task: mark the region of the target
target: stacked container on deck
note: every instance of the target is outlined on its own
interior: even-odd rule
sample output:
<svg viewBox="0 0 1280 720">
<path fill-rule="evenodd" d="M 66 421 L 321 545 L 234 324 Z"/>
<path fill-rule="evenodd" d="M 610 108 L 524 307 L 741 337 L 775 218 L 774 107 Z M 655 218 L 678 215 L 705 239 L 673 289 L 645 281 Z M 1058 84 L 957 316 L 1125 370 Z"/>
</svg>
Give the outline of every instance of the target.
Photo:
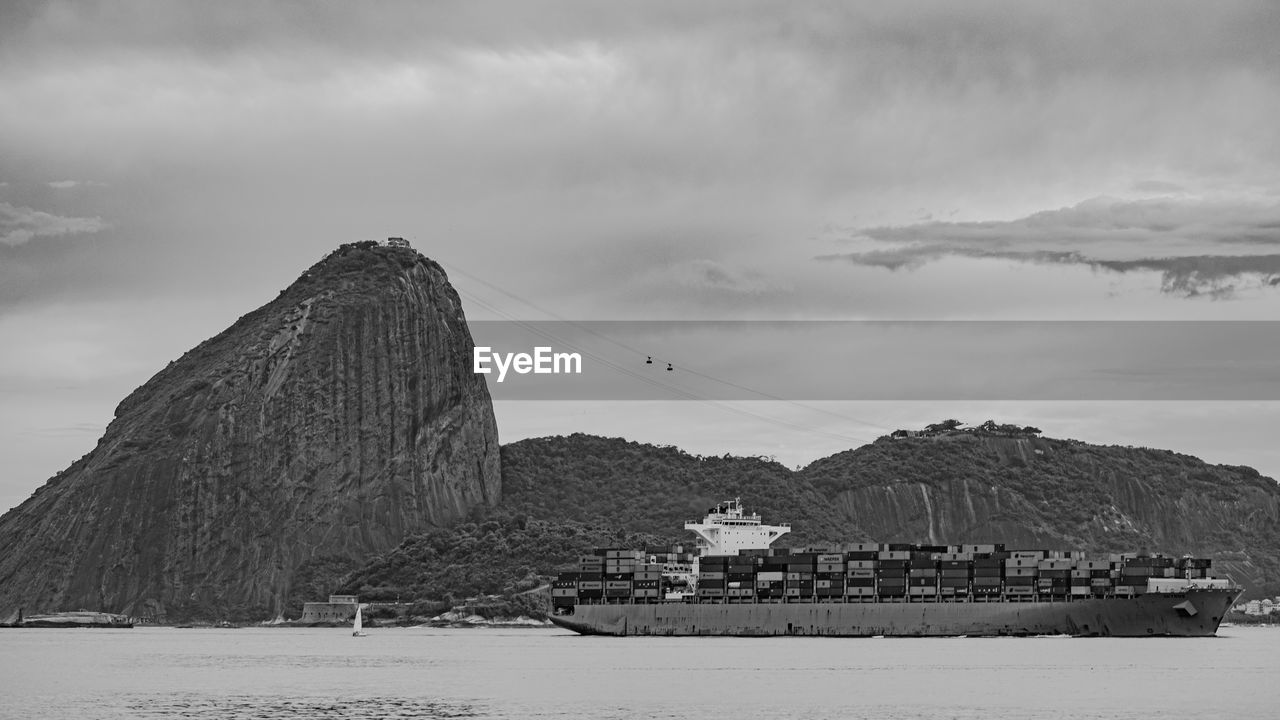
<svg viewBox="0 0 1280 720">
<path fill-rule="evenodd" d="M 780 600 L 785 597 L 787 573 L 788 573 L 787 560 L 789 556 L 789 550 L 785 548 L 776 548 L 769 551 L 760 559 L 760 563 L 757 567 L 756 580 L 756 596 L 758 601 L 773 601 Z"/>
<path fill-rule="evenodd" d="M 845 554 L 846 562 L 845 597 L 851 601 L 857 601 L 873 599 L 876 592 L 876 572 L 878 556 L 880 545 L 873 543 L 861 543 L 853 545 Z"/>
<path fill-rule="evenodd" d="M 785 596 L 788 601 L 809 601 L 813 595 L 817 553 L 793 551 L 786 556 L 786 563 Z"/>
<path fill-rule="evenodd" d="M 1085 560 L 1078 551 L 1006 550 L 1001 544 L 938 546 L 926 545 L 859 543 L 842 548 L 818 547 L 791 549 L 745 550 L 736 555 L 700 557 L 695 601 L 736 603 L 805 602 L 1053 601 L 1108 596 L 1129 597 L 1145 593 L 1150 578 L 1208 578 L 1211 560 L 1130 553 L 1113 555 L 1107 560 Z M 562 607 L 580 603 L 657 603 L 668 589 L 660 562 L 688 562 L 678 547 L 666 554 L 651 548 L 644 551 L 605 549 L 579 559 L 578 571 L 562 573 L 552 585 L 553 606 Z"/>
</svg>

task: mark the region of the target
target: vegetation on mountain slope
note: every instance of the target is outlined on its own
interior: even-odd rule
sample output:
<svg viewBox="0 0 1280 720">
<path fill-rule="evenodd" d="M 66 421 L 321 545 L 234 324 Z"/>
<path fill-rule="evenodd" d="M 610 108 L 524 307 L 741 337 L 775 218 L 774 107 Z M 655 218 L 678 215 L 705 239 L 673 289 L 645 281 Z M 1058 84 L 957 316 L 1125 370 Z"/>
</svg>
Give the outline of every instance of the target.
<svg viewBox="0 0 1280 720">
<path fill-rule="evenodd" d="M 890 439 L 824 458 L 794 472 L 777 463 L 756 457 L 700 457 L 681 450 L 583 434 L 525 440 L 502 447 L 503 497 L 498 507 L 458 527 L 416 536 L 347 579 L 342 589 L 373 598 L 415 597 L 459 599 L 473 594 L 519 592 L 571 567 L 575 556 L 601 546 L 639 547 L 681 541 L 691 546 L 694 538 L 681 527 L 721 500 L 738 496 L 767 522 L 790 522 L 794 529 L 777 544 L 787 546 L 859 541 L 1007 542 L 1011 545 L 1085 550 L 1099 553 L 1140 550 L 1209 555 L 1256 594 L 1280 592 L 1280 486 L 1249 468 L 1209 465 L 1187 455 L 1144 448 L 1109 447 L 1037 437 L 1038 432 L 969 432 Z"/>
</svg>

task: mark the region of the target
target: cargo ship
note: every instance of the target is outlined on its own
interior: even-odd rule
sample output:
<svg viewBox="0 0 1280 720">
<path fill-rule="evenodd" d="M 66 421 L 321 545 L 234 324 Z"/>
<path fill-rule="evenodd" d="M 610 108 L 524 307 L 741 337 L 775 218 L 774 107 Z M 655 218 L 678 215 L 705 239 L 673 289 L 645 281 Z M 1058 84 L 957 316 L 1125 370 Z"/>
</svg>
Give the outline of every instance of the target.
<svg viewBox="0 0 1280 720">
<path fill-rule="evenodd" d="M 579 559 L 578 570 L 560 574 L 552 584 L 552 623 L 585 635 L 738 636 L 1020 636 L 1043 635 L 1098 636 L 1212 636 L 1242 590 L 1230 580 L 1211 577 L 1212 559 L 1126 552 L 1093 559 L 1078 551 L 1006 549 L 1002 544 L 943 545 L 856 543 L 836 547 L 774 548 L 770 545 L 791 530 L 789 525 L 765 525 L 735 498 L 710 509 L 701 521 L 684 524 L 696 537 L 696 548 L 600 549 Z"/>
</svg>

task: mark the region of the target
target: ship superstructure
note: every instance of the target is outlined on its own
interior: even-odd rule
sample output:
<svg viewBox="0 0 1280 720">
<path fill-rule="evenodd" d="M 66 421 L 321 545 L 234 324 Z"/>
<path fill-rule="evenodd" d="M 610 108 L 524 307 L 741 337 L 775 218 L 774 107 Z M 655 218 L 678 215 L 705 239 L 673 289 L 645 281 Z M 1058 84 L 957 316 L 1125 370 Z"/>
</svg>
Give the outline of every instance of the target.
<svg viewBox="0 0 1280 720">
<path fill-rule="evenodd" d="M 562 573 L 552 586 L 553 623 L 583 634 L 642 635 L 806 635 L 849 636 L 902 635 L 922 636 L 1066 634 L 1080 636 L 1211 636 L 1242 590 L 1229 580 L 1211 577 L 1211 559 L 1130 553 L 1091 558 L 1078 551 L 1007 549 L 1001 544 L 951 545 L 860 543 L 832 547 L 774 548 L 769 545 L 791 529 L 789 525 L 763 526 L 758 515 L 747 515 L 737 499 L 712 508 L 702 522 L 685 525 L 698 536 L 698 556 L 607 548 L 582 558 L 577 572 Z M 696 561 L 696 569 L 676 574 L 665 572 L 671 564 Z"/>
<path fill-rule="evenodd" d="M 790 531 L 790 524 L 772 525 L 762 525 L 759 514 L 746 514 L 739 497 L 709 509 L 701 522 L 686 522 L 684 528 L 697 535 L 696 546 L 698 557 L 710 555 L 735 555 L 744 550 L 767 549 L 775 541 Z"/>
</svg>

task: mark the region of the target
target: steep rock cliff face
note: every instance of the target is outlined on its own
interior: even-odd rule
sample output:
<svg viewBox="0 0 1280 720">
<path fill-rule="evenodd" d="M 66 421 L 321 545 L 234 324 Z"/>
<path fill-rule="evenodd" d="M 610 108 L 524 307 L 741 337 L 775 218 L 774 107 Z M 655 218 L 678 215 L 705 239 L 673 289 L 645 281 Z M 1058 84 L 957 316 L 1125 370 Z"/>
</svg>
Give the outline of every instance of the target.
<svg viewBox="0 0 1280 720">
<path fill-rule="evenodd" d="M 1099 553 L 1137 550 L 1213 555 L 1222 570 L 1257 592 L 1280 593 L 1280 485 L 1248 468 L 1209 465 L 1195 458 L 1162 450 L 1096 446 L 1072 441 L 1037 438 L 1011 438 L 961 434 L 934 438 L 884 440 L 814 462 L 800 473 L 828 496 L 846 521 L 878 539 L 946 543 L 1002 542 L 1009 546 L 1078 549 Z"/>
<path fill-rule="evenodd" d="M 280 610 L 297 569 L 315 557 L 345 557 L 357 562 L 395 546 L 405 535 L 450 524 L 474 506 L 497 503 L 501 486 L 496 425 L 484 380 L 470 371 L 472 344 L 459 299 L 440 267 L 412 250 L 361 244 L 344 246 L 314 266 L 274 300 L 172 363 L 124 400 L 97 447 L 0 519 L 0 608 L 22 605 L 31 610 L 89 608 L 174 617 L 266 614 Z"/>
</svg>

